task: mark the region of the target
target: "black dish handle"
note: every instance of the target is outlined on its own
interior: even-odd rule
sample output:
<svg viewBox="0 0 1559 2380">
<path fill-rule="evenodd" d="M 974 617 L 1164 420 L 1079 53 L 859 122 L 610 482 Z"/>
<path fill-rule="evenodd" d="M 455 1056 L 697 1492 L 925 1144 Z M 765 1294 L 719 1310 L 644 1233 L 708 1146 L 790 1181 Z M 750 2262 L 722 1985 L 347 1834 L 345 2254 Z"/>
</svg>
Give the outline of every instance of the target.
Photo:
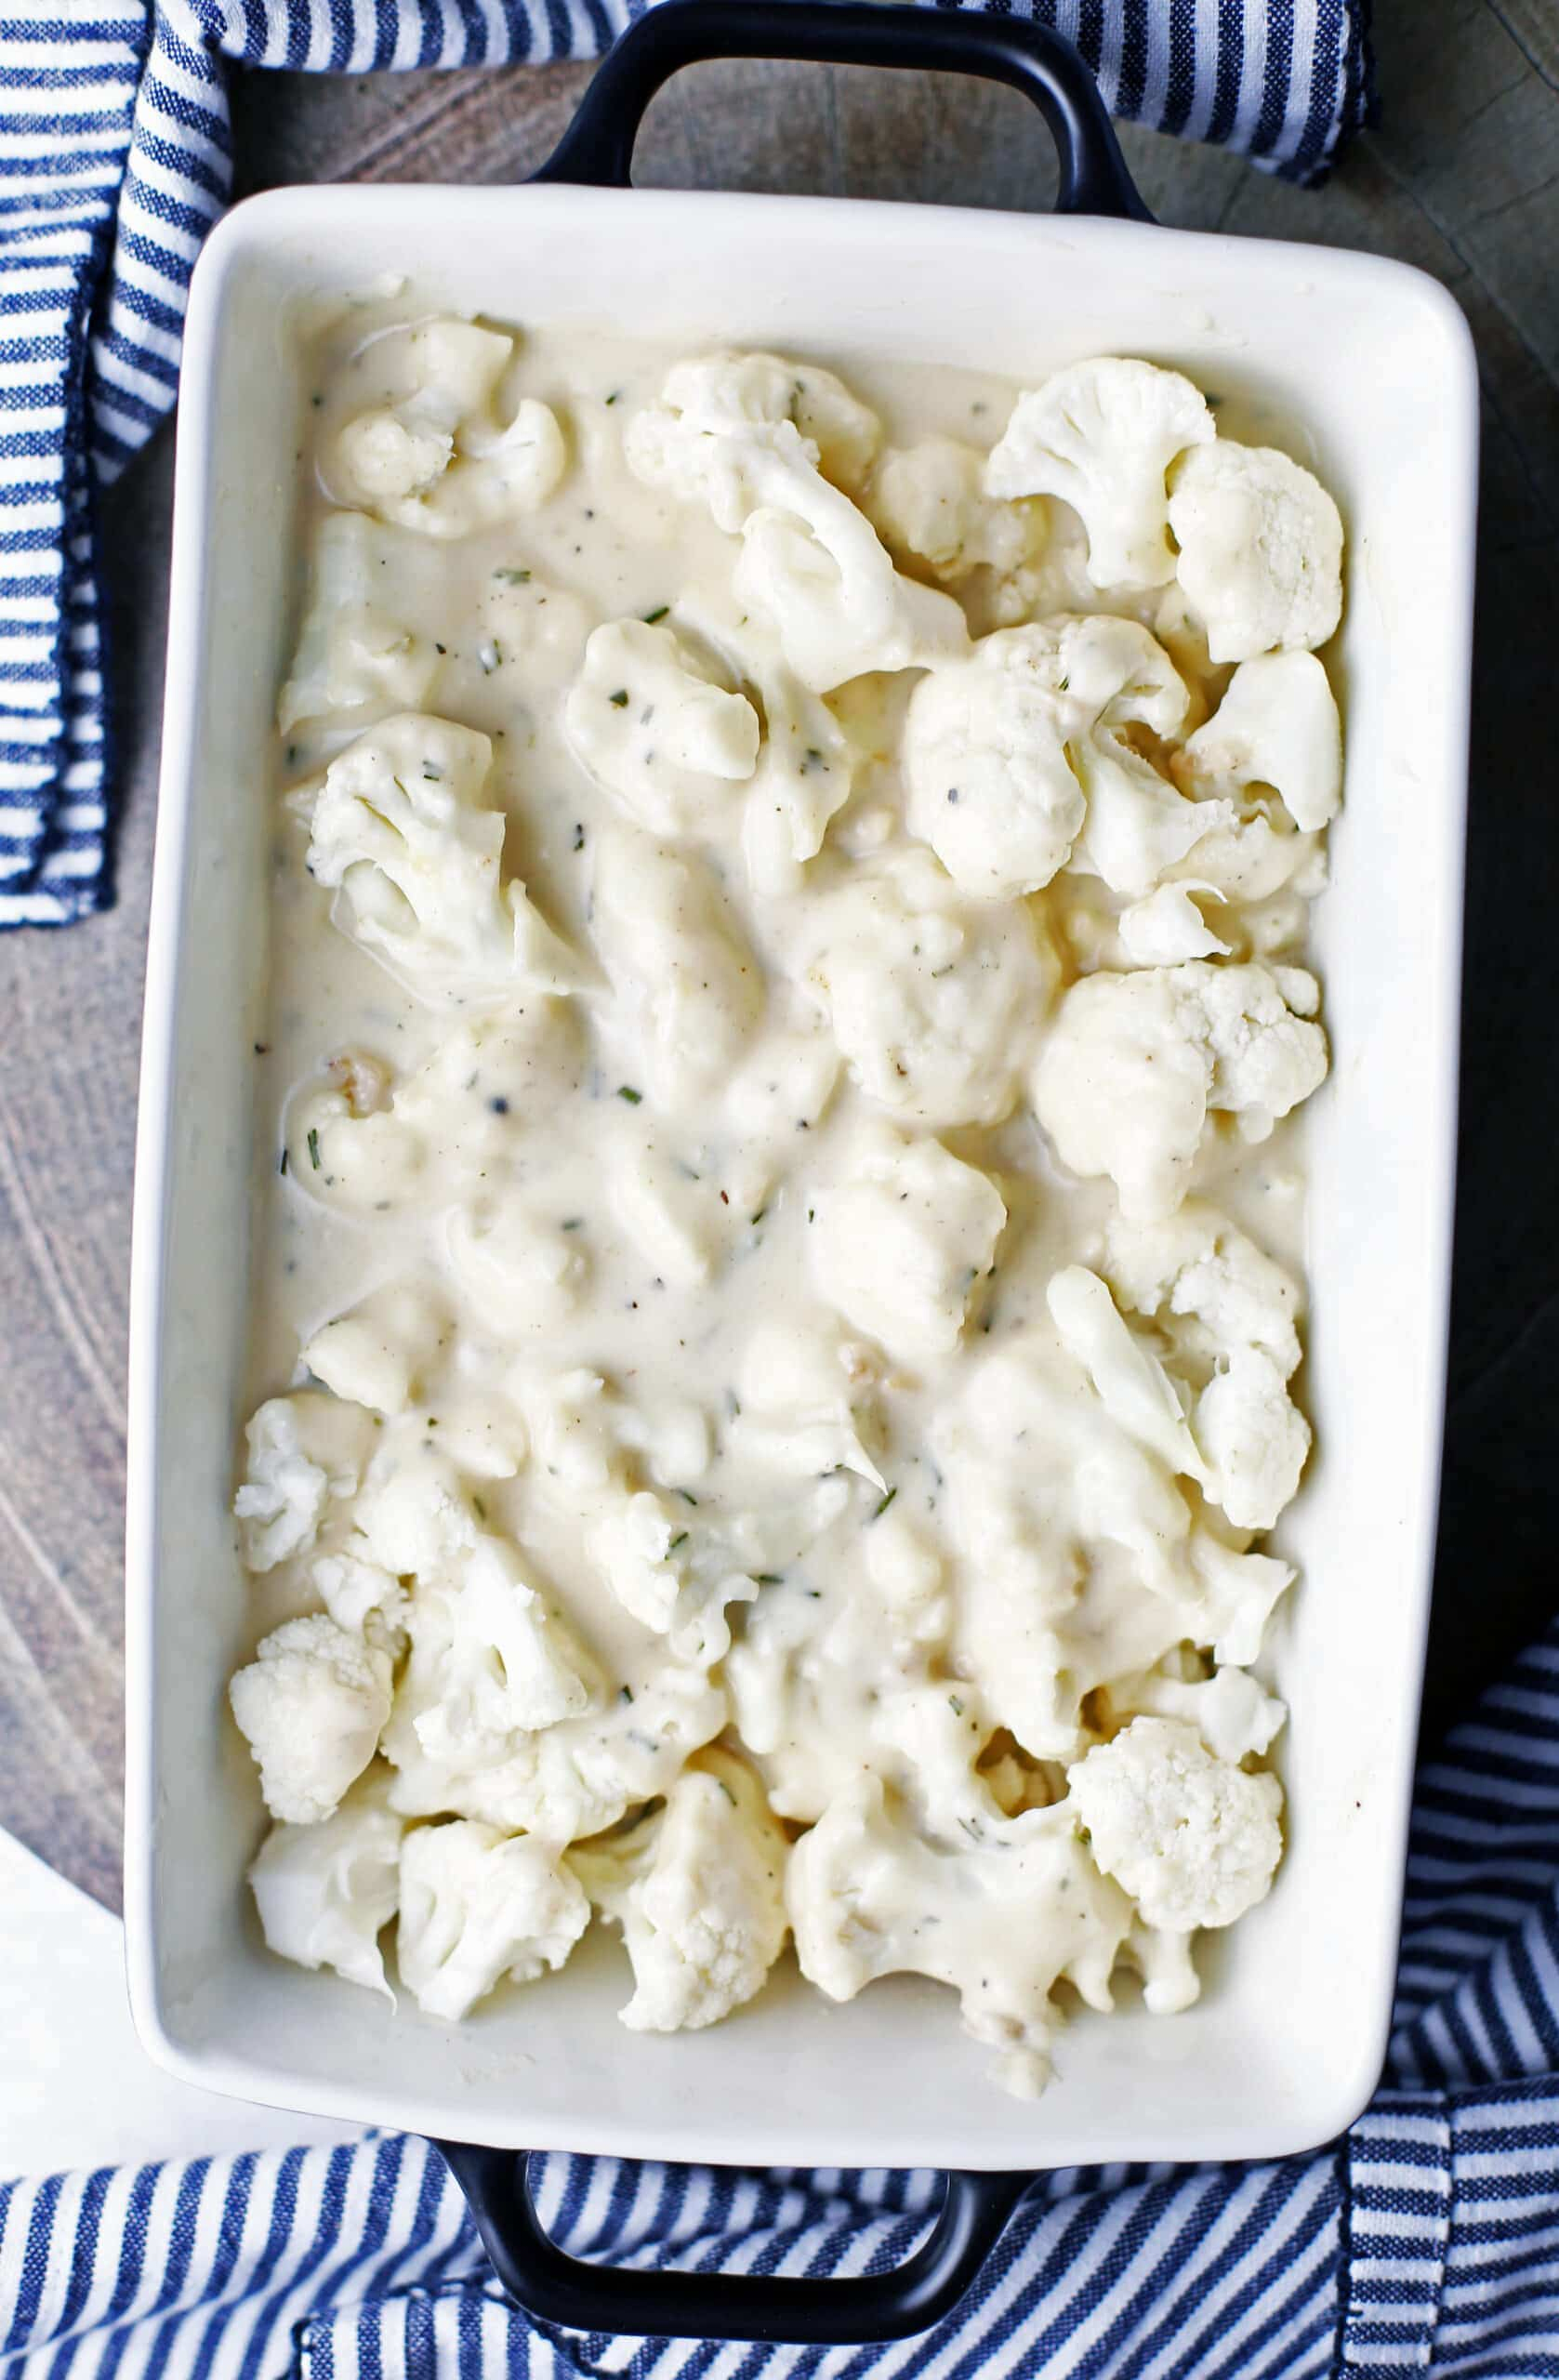
<svg viewBox="0 0 1559 2380">
<path fill-rule="evenodd" d="M 889 2342 L 925 2332 L 953 2311 L 980 2271 L 1033 2178 L 1032 2174 L 951 2172 L 933 2229 L 908 2259 L 888 2271 L 836 2280 L 619 2268 L 577 2258 L 562 2249 L 542 2226 L 534 2202 L 527 2153 L 440 2142 L 441 2150 L 466 2197 L 484 2246 L 503 2287 L 529 2316 L 565 2329 L 611 2334 L 832 2346 Z"/>
<path fill-rule="evenodd" d="M 694 61 L 738 57 L 957 72 L 1005 83 L 1028 98 L 1041 110 L 1056 143 L 1061 171 L 1056 212 L 1152 221 L 1131 179 L 1093 76 L 1072 43 L 1031 19 L 860 0 L 662 0 L 631 23 L 601 64 L 563 139 L 533 179 L 627 189 L 637 134 L 648 104 L 669 76 Z"/>
</svg>

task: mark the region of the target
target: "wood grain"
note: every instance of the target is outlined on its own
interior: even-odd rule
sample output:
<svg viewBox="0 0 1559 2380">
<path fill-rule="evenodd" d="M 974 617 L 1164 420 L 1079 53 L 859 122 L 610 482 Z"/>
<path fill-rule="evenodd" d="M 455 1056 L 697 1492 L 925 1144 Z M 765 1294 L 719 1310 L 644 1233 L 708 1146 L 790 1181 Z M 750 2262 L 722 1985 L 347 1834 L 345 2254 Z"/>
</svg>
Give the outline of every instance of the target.
<svg viewBox="0 0 1559 2380">
<path fill-rule="evenodd" d="M 1550 0 L 1429 0 L 1384 14 L 1378 34 L 1387 115 L 1322 192 L 1295 192 L 1229 157 L 1128 129 L 1124 144 L 1150 206 L 1180 225 L 1375 250 L 1420 265 L 1452 289 L 1473 323 L 1483 371 L 1486 434 L 1465 1013 L 1466 1045 L 1451 1407 L 1430 1705 L 1434 1726 L 1552 1610 L 1559 1514 L 1559 1061 L 1552 967 L 1559 850 L 1549 722 L 1559 601 L 1559 30 Z M 106 1903 L 118 1900 L 126 1314 L 135 1081 L 158 739 L 171 455 L 165 430 L 101 506 L 123 808 L 117 910 L 64 933 L 0 936 L 0 1820 Z M 1016 97 L 961 80 L 757 64 L 701 66 L 667 87 L 646 118 L 637 173 L 658 184 L 782 189 L 1019 207 L 1045 205 L 1054 181 L 1043 131 Z M 531 170 L 562 131 L 589 70 L 565 67 L 363 79 L 237 74 L 233 103 L 241 188 L 348 178 L 502 181 Z"/>
</svg>

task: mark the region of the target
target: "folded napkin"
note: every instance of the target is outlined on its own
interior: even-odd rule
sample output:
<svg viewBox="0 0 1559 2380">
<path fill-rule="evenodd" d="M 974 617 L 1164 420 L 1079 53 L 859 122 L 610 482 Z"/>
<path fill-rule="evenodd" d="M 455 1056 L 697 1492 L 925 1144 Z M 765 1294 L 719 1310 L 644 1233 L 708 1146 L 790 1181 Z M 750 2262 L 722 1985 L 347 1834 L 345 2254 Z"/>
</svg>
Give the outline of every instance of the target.
<svg viewBox="0 0 1559 2380">
<path fill-rule="evenodd" d="M 112 780 L 92 528 L 92 487 L 114 475 L 174 403 L 188 278 L 202 242 L 225 205 L 232 178 L 224 62 L 351 72 L 595 57 L 645 0 L 0 0 L 0 926 L 66 923 L 111 903 Z M 1321 178 L 1342 139 L 1374 112 L 1367 0 L 988 0 L 991 7 L 1055 23 L 1079 45 L 1116 114 L 1248 152 L 1257 164 L 1303 182 Z"/>
<path fill-rule="evenodd" d="M 1037 2182 L 963 2307 L 930 2334 L 891 2347 L 826 2349 L 579 2336 L 533 2323 L 500 2294 L 442 2159 L 423 2141 L 388 2135 L 346 2147 L 61 2175 L 0 2191 L 0 2373 L 8 2380 L 189 2374 L 204 2380 L 433 2380 L 618 2373 L 639 2380 L 1310 2380 L 1432 2372 L 1441 2380 L 1542 2380 L 1559 2373 L 1559 1621 L 1419 1777 L 1398 1995 L 1385 2086 L 1347 2137 L 1315 2154 L 1265 2164 L 1063 2169 Z M 654 2266 L 847 2275 L 898 2261 L 923 2231 L 935 2181 L 927 2174 L 734 2173 L 553 2155 L 540 2194 L 544 2219 L 572 2250 Z"/>
</svg>

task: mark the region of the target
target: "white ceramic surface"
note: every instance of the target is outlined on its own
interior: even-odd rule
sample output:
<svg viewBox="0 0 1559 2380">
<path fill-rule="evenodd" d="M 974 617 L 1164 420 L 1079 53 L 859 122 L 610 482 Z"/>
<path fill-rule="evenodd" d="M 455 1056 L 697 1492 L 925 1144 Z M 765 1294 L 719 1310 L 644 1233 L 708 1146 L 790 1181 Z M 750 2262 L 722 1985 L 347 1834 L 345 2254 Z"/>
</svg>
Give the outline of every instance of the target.
<svg viewBox="0 0 1559 2380">
<path fill-rule="evenodd" d="M 780 197 L 535 188 L 284 191 L 244 204 L 218 231 L 195 273 L 181 386 L 174 586 L 138 1168 L 127 1591 L 130 1718 L 126 1901 L 133 2008 L 148 2048 L 188 2082 L 319 2112 L 487 2142 L 727 2162 L 1028 2167 L 1099 2160 L 1262 2157 L 1310 2148 L 1348 2123 L 1374 2087 L 1387 2028 L 1434 1529 L 1450 1240 L 1476 430 L 1474 359 L 1460 312 L 1427 276 L 1366 257 L 1121 224 Z M 1315 915 L 1335 1069 L 1311 1117 L 1309 1406 L 1318 1423 L 1316 1460 L 1276 1541 L 1304 1570 L 1276 1634 L 1275 1667 L 1294 1715 L 1282 1747 L 1290 1844 L 1274 1896 L 1230 1937 L 1203 1943 L 1204 2000 L 1179 2019 L 1082 2017 L 1064 2038 L 1052 2089 L 1033 2105 L 1005 2098 L 933 1987 L 898 1980 L 838 2009 L 787 1977 L 726 2026 L 686 2038 L 637 2038 L 616 2024 L 627 1968 L 609 1941 L 453 2030 L 264 1954 L 241 1884 L 261 1817 L 250 1765 L 224 1716 L 222 1682 L 250 1644 L 244 1586 L 228 1514 L 245 1321 L 252 1071 L 272 828 L 267 737 L 295 571 L 288 534 L 304 407 L 297 330 L 309 300 L 404 273 L 443 303 L 520 322 L 605 322 L 660 339 L 788 348 L 848 368 L 852 354 L 974 364 L 1024 380 L 1090 351 L 1142 353 L 1302 422 L 1349 527 L 1348 607 L 1337 669 L 1349 734 L 1345 811 L 1332 836 L 1336 882 Z"/>
</svg>

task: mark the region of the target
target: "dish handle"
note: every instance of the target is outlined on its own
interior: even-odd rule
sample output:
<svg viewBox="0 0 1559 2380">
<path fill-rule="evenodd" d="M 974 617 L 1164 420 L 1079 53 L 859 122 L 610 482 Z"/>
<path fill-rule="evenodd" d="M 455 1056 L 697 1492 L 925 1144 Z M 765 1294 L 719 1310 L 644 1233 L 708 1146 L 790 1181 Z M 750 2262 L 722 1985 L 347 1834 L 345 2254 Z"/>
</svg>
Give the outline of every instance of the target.
<svg viewBox="0 0 1559 2380">
<path fill-rule="evenodd" d="M 973 2282 L 1034 2177 L 1028 2173 L 949 2172 L 934 2228 L 907 2259 L 893 2268 L 841 2279 L 631 2268 L 579 2259 L 560 2247 L 541 2224 L 531 2186 L 529 2154 L 441 2141 L 438 2145 L 468 2201 L 478 2230 L 502 2286 L 529 2316 L 569 2330 L 626 2335 L 836 2346 L 888 2342 L 924 2333 L 952 2312 Z"/>
<path fill-rule="evenodd" d="M 737 57 L 949 71 L 1001 82 L 1020 91 L 1040 109 L 1056 144 L 1061 168 L 1056 212 L 1153 220 L 1130 176 L 1094 77 L 1073 44 L 1031 18 L 882 4 L 881 0 L 662 0 L 632 21 L 601 64 L 562 140 L 533 179 L 628 188 L 634 142 L 648 104 L 669 76 L 694 61 Z"/>
</svg>

